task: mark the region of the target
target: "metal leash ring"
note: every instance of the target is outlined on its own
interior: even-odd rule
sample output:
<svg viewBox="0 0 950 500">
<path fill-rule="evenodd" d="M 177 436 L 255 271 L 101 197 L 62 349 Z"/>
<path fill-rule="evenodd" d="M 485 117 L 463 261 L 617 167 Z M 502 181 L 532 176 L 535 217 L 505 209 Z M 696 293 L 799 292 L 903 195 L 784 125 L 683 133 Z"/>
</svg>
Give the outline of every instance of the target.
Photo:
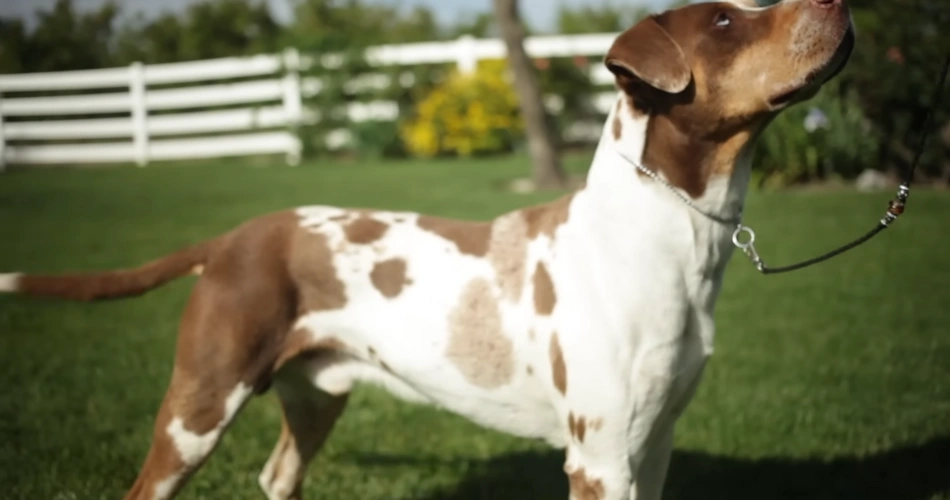
<svg viewBox="0 0 950 500">
<path fill-rule="evenodd" d="M 750 227 L 739 224 L 733 234 L 732 240 L 735 246 L 745 251 L 747 248 L 751 248 L 754 243 L 755 239 L 755 233 Z M 749 238 L 747 242 L 743 243 L 740 241 L 740 237 L 743 233 L 748 234 Z"/>
<path fill-rule="evenodd" d="M 762 271 L 765 266 L 754 247 L 755 237 L 755 233 L 750 227 L 738 224 L 733 234 L 732 239 L 734 245 L 745 253 L 759 270 Z M 741 237 L 744 234 L 748 235 L 748 241 L 744 242 L 740 241 Z"/>
</svg>

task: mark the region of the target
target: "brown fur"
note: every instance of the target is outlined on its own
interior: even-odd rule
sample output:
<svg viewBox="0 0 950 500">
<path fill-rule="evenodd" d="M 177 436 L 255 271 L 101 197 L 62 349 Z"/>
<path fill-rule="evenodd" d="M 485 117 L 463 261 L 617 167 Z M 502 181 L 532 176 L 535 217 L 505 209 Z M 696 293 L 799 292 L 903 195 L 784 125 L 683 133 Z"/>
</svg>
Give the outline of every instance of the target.
<svg viewBox="0 0 950 500">
<path fill-rule="evenodd" d="M 361 213 L 358 217 L 344 226 L 344 232 L 348 241 L 355 244 L 369 244 L 379 240 L 383 237 L 389 228 L 387 224 L 372 218 L 366 214 Z"/>
<path fill-rule="evenodd" d="M 375 288 L 386 298 L 395 298 L 401 294 L 405 286 L 411 284 L 411 280 L 407 276 L 407 264 L 405 260 L 400 258 L 394 258 L 375 263 L 370 275 L 371 281 Z"/>
<path fill-rule="evenodd" d="M 569 207 L 576 193 L 572 192 L 561 197 L 549 203 L 526 208 L 521 210 L 527 224 L 527 234 L 529 239 L 536 239 L 541 233 L 551 238 L 553 238 L 557 229 L 568 221 L 569 217 Z"/>
<path fill-rule="evenodd" d="M 602 500 L 605 496 L 605 489 L 602 480 L 590 478 L 582 467 L 568 474 L 571 494 L 571 500 Z"/>
<path fill-rule="evenodd" d="M 576 426 L 576 437 L 579 443 L 583 443 L 586 435 L 587 425 L 586 418 L 582 416 L 578 416 Z"/>
<path fill-rule="evenodd" d="M 500 217 L 493 222 L 488 258 L 492 264 L 500 287 L 505 298 L 512 302 L 517 302 L 520 298 L 523 291 L 525 278 L 525 263 L 527 255 L 527 226 L 523 217 L 516 213 Z"/>
<path fill-rule="evenodd" d="M 614 139 L 619 141 L 622 136 L 622 128 L 623 130 L 622 122 L 620 114 L 623 110 L 623 100 L 618 100 L 612 125 L 612 131 Z"/>
<path fill-rule="evenodd" d="M 597 418 L 590 420 L 588 428 L 593 431 L 599 431 L 603 426 L 603 422 L 604 424 L 603 418 Z"/>
<path fill-rule="evenodd" d="M 567 381 L 566 366 L 561 348 L 558 340 L 557 333 L 552 333 L 549 350 L 549 355 L 551 360 L 553 381 L 554 385 L 562 395 L 566 395 L 567 387 Z"/>
<path fill-rule="evenodd" d="M 333 262 L 333 253 L 326 235 L 303 230 L 295 230 L 293 238 L 293 244 L 290 255 L 289 271 L 298 285 L 297 295 L 298 311 L 319 311 L 341 309 L 347 304 L 344 284 L 338 277 Z"/>
<path fill-rule="evenodd" d="M 487 280 L 479 278 L 470 282 L 463 291 L 458 304 L 449 317 L 450 335 L 446 357 L 471 384 L 486 389 L 497 388 L 510 382 L 514 375 L 514 346 L 503 330 L 499 305 L 493 293 L 493 285 Z"/>
<path fill-rule="evenodd" d="M 454 243 L 461 253 L 478 257 L 484 257 L 488 252 L 492 228 L 491 223 L 448 219 L 434 216 L 420 215 L 417 220 L 417 226 Z"/>
<path fill-rule="evenodd" d="M 44 275 L 23 275 L 18 282 L 18 292 L 27 295 L 62 298 L 71 300 L 88 301 L 122 298 L 141 295 L 174 279 L 190 274 L 200 274 L 203 270 L 203 264 L 219 243 L 217 238 L 186 248 L 133 269 L 109 271 L 105 272 L 48 276 Z"/>
<path fill-rule="evenodd" d="M 534 290 L 534 302 L 536 312 L 541 315 L 550 315 L 554 310 L 557 300 L 554 285 L 545 265 L 541 262 L 538 262 L 533 276 Z"/>
<path fill-rule="evenodd" d="M 691 82 L 691 72 L 687 60 L 679 45 L 657 21 L 655 17 L 648 17 L 620 35 L 612 45 L 605 58 L 605 64 L 623 79 L 622 86 L 626 87 L 634 80 L 643 81 L 652 87 L 668 93 L 679 93 Z M 650 54 L 646 58 L 641 54 Z"/>
</svg>

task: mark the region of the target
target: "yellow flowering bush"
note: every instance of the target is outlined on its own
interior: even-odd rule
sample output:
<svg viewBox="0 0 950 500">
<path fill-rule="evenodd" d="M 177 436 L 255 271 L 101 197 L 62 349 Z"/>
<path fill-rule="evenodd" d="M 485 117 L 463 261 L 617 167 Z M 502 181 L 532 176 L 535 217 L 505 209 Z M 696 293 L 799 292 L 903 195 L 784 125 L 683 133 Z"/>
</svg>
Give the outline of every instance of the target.
<svg viewBox="0 0 950 500">
<path fill-rule="evenodd" d="M 507 76 L 505 62 L 501 60 L 481 61 L 476 71 L 468 75 L 455 72 L 437 86 L 417 104 L 413 114 L 401 127 L 401 134 L 407 150 L 412 155 L 422 157 L 433 157 L 443 155 L 469 156 L 511 150 L 523 129 L 516 96 Z"/>
</svg>

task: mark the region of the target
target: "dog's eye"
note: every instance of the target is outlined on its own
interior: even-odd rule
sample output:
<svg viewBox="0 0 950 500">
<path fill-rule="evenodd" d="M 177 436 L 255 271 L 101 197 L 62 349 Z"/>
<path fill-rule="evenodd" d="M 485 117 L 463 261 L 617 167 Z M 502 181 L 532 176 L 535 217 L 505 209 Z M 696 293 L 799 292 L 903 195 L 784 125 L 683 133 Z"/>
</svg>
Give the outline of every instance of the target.
<svg viewBox="0 0 950 500">
<path fill-rule="evenodd" d="M 731 23 L 731 18 L 728 13 L 720 12 L 715 16 L 714 21 L 714 26 L 719 28 L 723 28 L 728 27 Z"/>
</svg>

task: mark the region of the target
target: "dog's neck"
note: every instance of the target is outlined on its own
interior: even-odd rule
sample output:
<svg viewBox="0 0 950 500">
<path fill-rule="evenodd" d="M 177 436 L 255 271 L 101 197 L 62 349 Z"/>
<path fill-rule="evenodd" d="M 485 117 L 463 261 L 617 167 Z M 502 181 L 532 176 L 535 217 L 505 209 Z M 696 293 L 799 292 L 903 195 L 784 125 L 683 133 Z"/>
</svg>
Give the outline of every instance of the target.
<svg viewBox="0 0 950 500">
<path fill-rule="evenodd" d="M 631 100 L 621 93 L 617 105 L 611 108 L 588 178 L 587 189 L 593 196 L 595 209 L 599 217 L 622 226 L 647 228 L 647 234 L 654 234 L 660 238 L 672 238 L 669 242 L 673 248 L 682 248 L 684 261 L 680 263 L 688 273 L 717 281 L 732 252 L 731 237 L 735 227 L 711 220 L 687 205 L 670 191 L 668 187 L 638 172 L 634 163 L 641 164 L 675 185 L 681 180 L 672 169 L 705 169 L 716 172 L 707 177 L 700 193 L 686 185 L 677 186 L 677 190 L 702 210 L 726 218 L 738 216 L 745 198 L 750 174 L 750 138 L 738 137 L 721 146 L 695 143 L 682 134 L 675 145 L 667 145 L 671 154 L 664 164 L 650 164 L 655 155 L 648 154 L 649 130 L 657 130 L 649 124 L 655 117 L 633 109 Z M 695 156 L 696 151 L 704 152 L 701 156 Z M 694 160 L 697 164 L 681 164 Z"/>
</svg>

